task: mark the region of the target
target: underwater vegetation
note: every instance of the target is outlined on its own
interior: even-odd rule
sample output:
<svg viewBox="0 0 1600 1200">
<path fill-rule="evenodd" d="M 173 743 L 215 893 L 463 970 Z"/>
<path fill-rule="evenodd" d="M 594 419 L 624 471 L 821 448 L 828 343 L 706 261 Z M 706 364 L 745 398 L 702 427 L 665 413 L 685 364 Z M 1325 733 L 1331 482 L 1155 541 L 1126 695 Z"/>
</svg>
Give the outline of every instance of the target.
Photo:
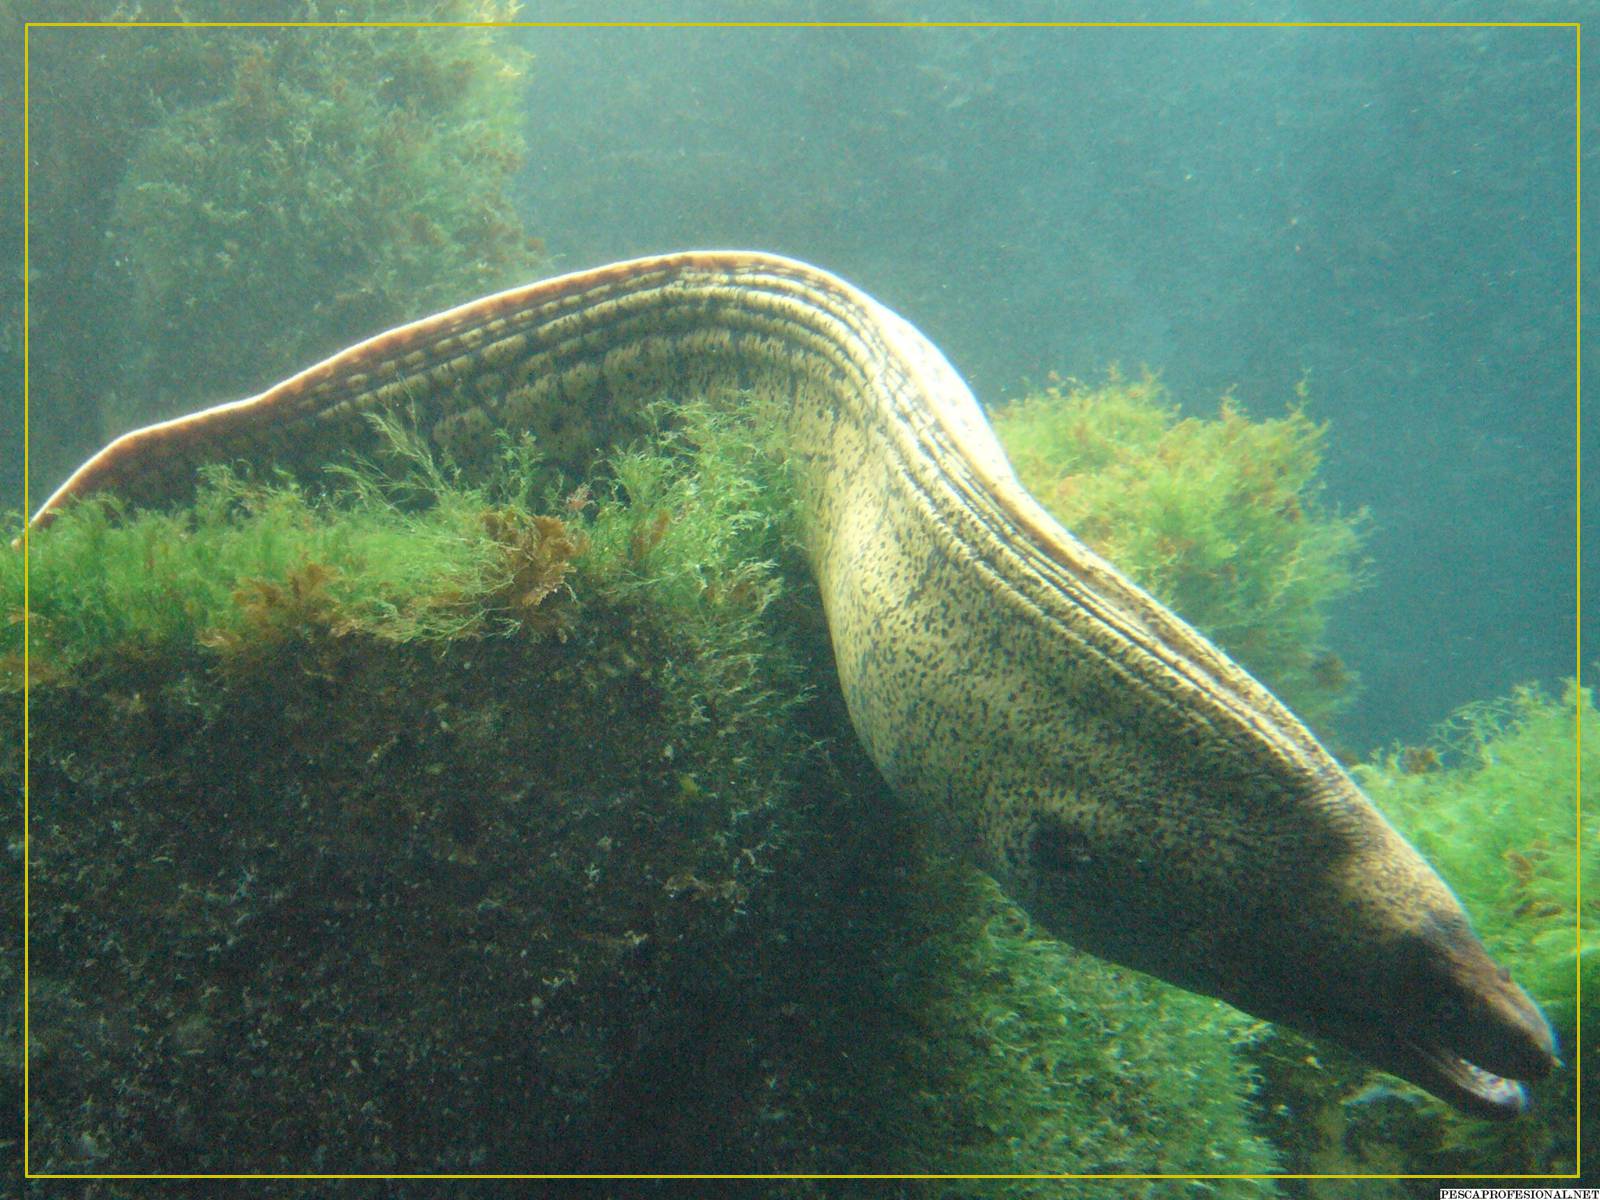
<svg viewBox="0 0 1600 1200">
<path fill-rule="evenodd" d="M 1302 718 L 1321 728 L 1349 697 L 1353 681 L 1324 641 L 1328 615 L 1335 603 L 1361 584 L 1361 514 L 1341 515 L 1320 502 L 1317 476 L 1326 429 L 1306 417 L 1304 387 L 1283 417 L 1252 420 L 1226 396 L 1215 418 L 1182 417 L 1157 376 L 1125 377 L 1113 369 L 1101 386 L 1055 381 L 997 409 L 992 421 L 1022 482 L 1065 526 L 1238 660 Z"/>
</svg>

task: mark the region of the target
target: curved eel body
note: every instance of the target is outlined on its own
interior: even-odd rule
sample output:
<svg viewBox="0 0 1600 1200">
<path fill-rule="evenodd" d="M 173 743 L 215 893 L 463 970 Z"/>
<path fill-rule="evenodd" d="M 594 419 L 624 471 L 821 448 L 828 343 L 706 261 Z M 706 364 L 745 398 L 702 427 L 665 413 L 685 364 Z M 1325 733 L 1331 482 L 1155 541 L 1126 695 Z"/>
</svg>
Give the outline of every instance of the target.
<svg viewBox="0 0 1600 1200">
<path fill-rule="evenodd" d="M 86 463 L 38 511 L 35 529 L 71 498 L 105 488 L 146 504 L 184 497 L 200 463 L 244 457 L 311 467 L 372 436 L 366 414 L 405 405 L 437 440 L 455 444 L 495 425 L 546 430 L 565 420 L 595 430 L 652 396 L 760 395 L 785 415 L 810 561 L 821 589 L 841 686 L 856 730 L 889 784 L 1002 881 L 1044 927 L 1082 948 L 1350 1048 L 1472 1113 L 1512 1116 L 1528 1104 L 1522 1081 L 1543 1077 L 1556 1062 L 1552 1035 L 1536 1006 L 1484 952 L 1454 896 L 1295 717 L 1226 656 L 1059 526 L 1020 488 L 970 391 L 937 349 L 911 325 L 842 280 L 797 261 L 747 252 L 693 252 L 626 262 L 506 291 L 371 338 L 257 396 L 125 434 Z"/>
</svg>

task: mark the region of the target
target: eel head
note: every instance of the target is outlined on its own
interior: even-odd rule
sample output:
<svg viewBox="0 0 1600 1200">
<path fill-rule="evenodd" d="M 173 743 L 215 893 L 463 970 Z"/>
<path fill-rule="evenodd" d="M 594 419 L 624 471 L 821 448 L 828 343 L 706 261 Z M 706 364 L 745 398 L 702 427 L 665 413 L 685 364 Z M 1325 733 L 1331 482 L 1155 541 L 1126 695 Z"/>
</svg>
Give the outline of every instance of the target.
<svg viewBox="0 0 1600 1200">
<path fill-rule="evenodd" d="M 1537 1006 L 1482 947 L 1456 897 L 1413 848 L 1346 782 L 1329 821 L 1329 804 L 1305 804 L 1278 837 L 1263 835 L 1263 821 L 1240 829 L 1237 843 L 1214 835 L 1186 838 L 1186 844 L 1106 846 L 1107 839 L 1074 824 L 1070 807 L 1041 815 L 1032 832 L 1028 890 L 1044 922 L 1081 947 L 1317 1038 L 1339 1043 L 1379 1068 L 1409 1080 L 1467 1113 L 1486 1118 L 1516 1117 L 1530 1106 L 1526 1086 L 1559 1065 L 1553 1033 Z"/>
<path fill-rule="evenodd" d="M 1397 938 L 1374 943 L 1378 970 L 1368 978 L 1377 982 L 1366 994 L 1342 1002 L 1312 1001 L 1280 1018 L 1307 1033 L 1341 1043 L 1384 1070 L 1408 1080 L 1470 1114 L 1491 1119 L 1517 1117 L 1530 1106 L 1526 1083 L 1541 1079 L 1559 1064 L 1553 1033 L 1536 1004 L 1488 954 L 1453 901 L 1449 907 L 1428 912 L 1419 925 Z"/>
</svg>

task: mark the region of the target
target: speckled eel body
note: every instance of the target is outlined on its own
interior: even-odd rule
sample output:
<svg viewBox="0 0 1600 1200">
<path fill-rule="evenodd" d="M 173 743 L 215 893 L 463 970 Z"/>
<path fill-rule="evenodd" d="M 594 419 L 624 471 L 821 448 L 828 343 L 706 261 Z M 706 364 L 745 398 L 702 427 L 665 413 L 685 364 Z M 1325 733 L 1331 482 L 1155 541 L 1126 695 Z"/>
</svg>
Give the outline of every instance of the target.
<svg viewBox="0 0 1600 1200">
<path fill-rule="evenodd" d="M 841 686 L 856 730 L 891 787 L 992 871 L 1045 927 L 1077 945 L 1314 1035 L 1334 1039 L 1475 1114 L 1507 1117 L 1526 1107 L 1524 1085 L 1555 1065 L 1552 1035 L 1536 1007 L 1483 950 L 1454 896 L 1295 717 L 1226 656 L 1059 526 L 1018 485 L 972 394 L 938 350 L 910 324 L 841 280 L 794 260 L 746 252 L 692 252 L 625 262 L 500 293 L 374 337 L 254 397 L 125 434 L 87 462 L 38 511 L 35 529 L 70 498 L 106 488 L 151 504 L 184 497 L 204 462 L 249 457 L 310 466 L 371 435 L 367 414 L 403 405 L 442 443 L 492 426 L 547 426 L 555 412 L 593 425 L 657 395 L 757 395 L 784 415 L 810 561 L 823 598 Z"/>
</svg>

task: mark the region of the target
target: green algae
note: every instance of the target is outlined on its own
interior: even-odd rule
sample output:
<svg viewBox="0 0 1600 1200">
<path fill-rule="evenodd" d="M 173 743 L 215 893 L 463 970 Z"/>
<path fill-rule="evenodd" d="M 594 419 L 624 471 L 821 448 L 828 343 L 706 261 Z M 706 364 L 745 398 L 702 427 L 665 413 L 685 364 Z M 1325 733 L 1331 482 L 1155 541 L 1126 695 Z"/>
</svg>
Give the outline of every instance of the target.
<svg viewBox="0 0 1600 1200">
<path fill-rule="evenodd" d="M 304 592 L 322 608 L 324 623 L 395 642 L 428 641 L 535 627 L 573 593 L 565 574 L 575 565 L 587 595 L 665 604 L 702 636 L 743 636 L 776 594 L 777 555 L 794 555 L 786 476 L 746 416 L 737 418 L 696 404 L 682 406 L 648 440 L 615 455 L 601 481 L 563 491 L 561 473 L 546 469 L 531 439 L 502 438 L 495 461 L 472 474 L 434 456 L 418 435 L 399 421 L 382 422 L 382 459 L 336 465 L 327 488 L 312 489 L 285 475 L 249 480 L 228 467 L 208 468 L 191 508 L 125 513 L 114 497 L 73 505 L 28 547 L 33 669 L 49 677 L 92 655 L 191 640 L 238 646 Z M 23 610 L 23 557 L 0 560 L 0 609 L 19 618 Z M 13 666 L 20 660 L 23 628 L 19 619 L 6 623 L 0 651 Z"/>
<path fill-rule="evenodd" d="M 1303 387 L 1284 416 L 1252 421 L 1226 396 L 1215 419 L 1183 418 L 1157 377 L 1128 379 L 1113 371 L 1102 386 L 1053 383 L 997 410 L 993 421 L 1023 484 L 1071 531 L 1211 638 L 1310 722 L 1324 724 L 1349 698 L 1352 679 L 1324 642 L 1330 608 L 1361 583 L 1361 515 L 1343 516 L 1320 503 L 1317 478 L 1327 429 L 1305 416 Z"/>
<path fill-rule="evenodd" d="M 1133 1174 L 1202 1172 L 1264 1174 L 1278 1170 L 1278 1154 L 1252 1125 L 1253 1070 L 1233 1050 L 1256 1033 L 1259 1024 L 1208 998 L 1195 996 L 1073 950 L 1036 929 L 1022 911 L 982 873 L 942 868 L 930 882 L 962 901 L 955 931 L 917 948 L 934 982 L 924 1007 L 904 1015 L 899 1034 L 920 1066 L 922 1118 L 936 1122 L 938 1153 L 924 1169 L 972 1173 L 1008 1172 Z M 1059 1184 L 1034 1181 L 975 1185 L 975 1194 L 1006 1196 L 1057 1195 Z M 1269 1183 L 1238 1180 L 1211 1185 L 1224 1195 L 1270 1195 Z"/>
<path fill-rule="evenodd" d="M 1432 756 L 1394 749 L 1357 771 L 1358 779 L 1379 806 L 1436 867 L 1474 915 L 1475 925 L 1486 945 L 1569 1036 L 1574 1028 L 1577 978 L 1580 972 L 1591 996 L 1600 991 L 1600 810 L 1588 810 L 1582 853 L 1577 839 L 1578 771 L 1600 779 L 1600 722 L 1590 690 L 1570 681 L 1559 698 L 1533 686 L 1518 688 L 1505 698 L 1462 707 L 1440 729 Z M 1585 903 L 1582 936 L 1576 906 L 1581 879 Z M 1583 732 L 1583 762 L 1579 763 L 1578 730 Z"/>
<path fill-rule="evenodd" d="M 480 511 L 458 494 L 424 516 L 411 516 L 391 507 L 342 512 L 315 502 L 293 483 L 250 485 L 228 470 L 210 471 L 193 509 L 170 512 L 143 511 L 123 521 L 114 502 L 89 501 L 64 514 L 47 535 L 33 534 L 29 561 L 34 668 L 50 674 L 69 671 L 75 663 L 109 650 L 123 652 L 215 636 L 243 636 L 251 622 L 251 593 L 263 598 L 268 587 L 294 588 L 295 572 L 315 571 L 322 579 L 317 590 L 350 626 L 394 641 L 450 637 L 472 622 L 442 596 L 490 586 L 494 541 L 473 527 Z M 0 570 L 0 593 L 9 612 L 21 611 L 21 559 L 12 555 Z M 20 625 L 7 630 L 6 652 L 14 658 L 20 651 Z"/>
<path fill-rule="evenodd" d="M 527 277 L 539 261 L 506 195 L 507 183 L 522 161 L 518 95 L 529 59 L 494 29 L 210 30 L 225 88 L 214 98 L 168 115 L 142 135 L 118 186 L 108 225 L 133 284 L 127 334 L 146 398 L 165 392 L 164 381 L 183 381 L 166 403 L 192 404 L 195 396 L 231 396 L 388 324 Z M 504 19 L 500 5 L 433 4 L 439 19 Z"/>
</svg>

